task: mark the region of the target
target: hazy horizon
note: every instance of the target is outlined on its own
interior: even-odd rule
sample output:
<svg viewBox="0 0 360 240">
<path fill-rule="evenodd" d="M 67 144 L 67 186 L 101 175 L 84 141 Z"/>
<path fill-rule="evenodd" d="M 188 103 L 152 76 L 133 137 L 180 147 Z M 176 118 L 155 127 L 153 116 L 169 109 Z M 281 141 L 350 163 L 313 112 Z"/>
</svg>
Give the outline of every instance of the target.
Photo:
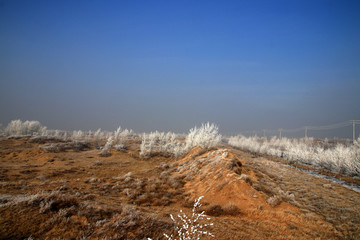
<svg viewBox="0 0 360 240">
<path fill-rule="evenodd" d="M 360 118 L 360 26 L 360 1 L 334 1 L 328 0 L 308 1 L 173 1 L 18 1 L 2 0 L 0 5 L 0 121 L 5 127 L 12 119 L 37 120 L 49 128 L 69 130 L 93 130 L 99 128 L 113 131 L 119 126 L 140 132 L 161 131 L 187 132 L 191 128 L 206 122 L 216 123 L 223 134 L 236 134 L 241 132 L 268 129 L 291 129 L 307 126 L 321 126 Z M 345 130 L 346 136 L 351 137 L 352 131 L 350 127 Z"/>
</svg>

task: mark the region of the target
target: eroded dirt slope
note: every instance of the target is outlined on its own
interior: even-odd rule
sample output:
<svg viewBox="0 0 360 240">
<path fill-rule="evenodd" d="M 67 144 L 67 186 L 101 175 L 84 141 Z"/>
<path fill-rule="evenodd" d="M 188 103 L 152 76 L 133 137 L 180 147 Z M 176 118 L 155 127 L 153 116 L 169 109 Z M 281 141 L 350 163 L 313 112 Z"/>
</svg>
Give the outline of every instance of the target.
<svg viewBox="0 0 360 240">
<path fill-rule="evenodd" d="M 300 209 L 305 215 L 310 216 L 317 214 L 323 217 L 327 222 L 332 223 L 336 230 L 341 233 L 343 238 L 360 239 L 360 194 L 342 186 L 340 184 L 314 176 L 300 170 L 285 165 L 278 161 L 274 161 L 270 158 L 262 157 L 233 149 L 233 152 L 238 156 L 246 160 L 246 165 L 254 171 L 259 180 L 254 186 L 254 188 L 272 195 L 276 195 Z"/>
</svg>

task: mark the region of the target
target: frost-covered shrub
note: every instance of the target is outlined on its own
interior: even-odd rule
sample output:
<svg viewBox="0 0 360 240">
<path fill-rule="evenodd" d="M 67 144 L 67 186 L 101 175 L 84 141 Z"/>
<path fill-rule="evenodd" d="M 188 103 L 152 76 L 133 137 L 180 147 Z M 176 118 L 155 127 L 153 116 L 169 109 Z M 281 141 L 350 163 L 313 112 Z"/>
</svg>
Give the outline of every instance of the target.
<svg viewBox="0 0 360 240">
<path fill-rule="evenodd" d="M 152 132 L 148 134 L 144 133 L 142 136 L 142 142 L 140 146 L 140 156 L 143 157 L 143 158 L 155 153 L 166 154 L 170 154 L 176 157 L 178 157 L 182 155 L 184 150 L 184 144 L 180 142 L 177 138 L 175 133 L 169 132 L 167 133 L 161 132 L 155 131 L 157 132 Z"/>
<path fill-rule="evenodd" d="M 71 136 L 67 131 L 59 130 L 46 130 L 46 134 L 42 136 L 45 137 L 56 139 L 58 139 L 63 141 L 67 141 L 69 140 Z"/>
<path fill-rule="evenodd" d="M 71 138 L 73 140 L 80 140 L 84 138 L 85 137 L 85 133 L 83 131 L 79 130 L 77 131 L 73 131 Z"/>
<path fill-rule="evenodd" d="M 90 131 L 75 130 L 67 137 L 73 141 L 92 141 L 92 139 L 95 143 L 99 143 L 99 141 L 107 139 L 110 135 L 111 137 L 111 133 L 101 131 L 101 129 L 98 129 L 96 132 Z"/>
<path fill-rule="evenodd" d="M 207 236 L 216 237 L 212 233 L 206 230 L 206 228 L 213 225 L 213 223 L 202 223 L 206 220 L 210 220 L 210 218 L 205 215 L 203 211 L 199 213 L 197 212 L 201 206 L 200 200 L 204 197 L 200 196 L 195 202 L 193 207 L 191 216 L 187 216 L 181 209 L 179 215 L 178 213 L 178 217 L 180 221 L 176 221 L 171 213 L 170 216 L 172 220 L 177 226 L 176 228 L 179 240 L 198 240 L 203 236 Z M 167 234 L 163 234 L 168 240 L 172 240 L 172 239 L 176 240 L 173 235 L 168 236 Z"/>
<path fill-rule="evenodd" d="M 122 131 L 120 126 L 118 128 L 114 133 L 114 144 L 120 144 L 125 145 L 125 144 L 128 139 L 128 137 L 133 135 L 134 134 L 133 130 L 129 129 L 131 130 L 126 129 Z"/>
<path fill-rule="evenodd" d="M 169 154 L 177 158 L 182 156 L 196 146 L 200 146 L 203 148 L 208 148 L 219 144 L 221 140 L 221 136 L 218 132 L 218 128 L 216 125 L 207 123 L 208 124 L 204 124 L 199 128 L 195 127 L 190 129 L 189 133 L 185 138 L 185 142 L 179 140 L 179 136 L 174 133 L 170 132 L 166 133 L 157 131 L 142 135 L 142 142 L 140 148 L 140 153 L 141 157 L 146 157 L 152 154 L 156 153 Z"/>
<path fill-rule="evenodd" d="M 0 137 L 5 136 L 5 132 L 4 131 L 3 126 L 0 122 Z"/>
<path fill-rule="evenodd" d="M 105 145 L 99 155 L 104 157 L 107 156 L 111 155 L 110 150 L 112 146 L 113 142 L 113 137 L 111 137 L 113 136 L 109 137 Z"/>
<path fill-rule="evenodd" d="M 199 128 L 195 127 L 191 129 L 189 133 L 186 137 L 185 143 L 186 145 L 186 149 L 191 149 L 196 146 L 200 146 L 204 148 L 208 148 L 217 145 L 221 140 L 221 136 L 218 131 L 218 127 L 216 125 L 208 123 L 204 124 Z"/>
<path fill-rule="evenodd" d="M 42 135 L 46 134 L 46 127 L 42 126 L 39 121 L 27 121 L 23 122 L 20 120 L 12 120 L 5 129 L 4 131 L 6 136 L 25 136 Z"/>
<path fill-rule="evenodd" d="M 199 213 L 198 211 L 201 206 L 200 200 L 204 197 L 202 196 L 195 200 L 191 215 L 187 216 L 181 209 L 180 212 L 177 216 L 180 219 L 176 221 L 172 214 L 170 214 L 171 220 L 175 223 L 176 227 L 177 235 L 178 239 L 172 235 L 168 235 L 164 233 L 164 236 L 169 240 L 199 240 L 202 236 L 207 236 L 216 237 L 212 233 L 206 230 L 209 226 L 213 226 L 213 223 L 205 222 L 211 219 L 205 215 L 203 211 Z M 148 240 L 152 240 L 150 237 Z"/>
<path fill-rule="evenodd" d="M 230 137 L 229 144 L 233 146 L 238 147 L 244 150 L 285 158 L 291 163 L 297 162 L 328 170 L 335 173 L 339 173 L 349 175 L 360 175 L 360 147 L 355 147 L 351 144 L 336 143 L 330 144 L 325 141 L 321 144 L 314 144 L 317 142 L 312 138 L 293 139 L 283 138 L 280 139 L 275 137 L 270 139 L 255 137 L 245 137 L 241 135 L 234 137 Z M 355 142 L 355 146 L 359 143 L 359 139 Z"/>
<path fill-rule="evenodd" d="M 99 129 L 94 132 L 93 137 L 94 141 L 97 142 L 103 139 L 104 137 L 104 131 L 103 133 L 100 127 Z"/>
</svg>

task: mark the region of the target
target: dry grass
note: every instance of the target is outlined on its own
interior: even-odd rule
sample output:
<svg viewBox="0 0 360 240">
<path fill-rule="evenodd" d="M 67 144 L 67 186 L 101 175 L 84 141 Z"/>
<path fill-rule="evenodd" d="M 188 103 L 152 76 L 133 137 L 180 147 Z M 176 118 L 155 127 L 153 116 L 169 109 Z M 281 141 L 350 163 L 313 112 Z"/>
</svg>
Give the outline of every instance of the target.
<svg viewBox="0 0 360 240">
<path fill-rule="evenodd" d="M 272 207 L 276 207 L 277 206 L 281 203 L 281 199 L 277 196 L 273 196 L 269 198 L 268 198 L 266 202 Z"/>
<path fill-rule="evenodd" d="M 220 239 L 338 239 L 343 238 L 358 239 L 359 227 L 358 195 L 333 185 L 318 184 L 318 180 L 309 179 L 302 176 L 293 180 L 297 175 L 292 172 L 287 175 L 278 165 L 268 165 L 262 159 L 259 165 L 250 165 L 256 158 L 244 157 L 240 154 L 232 155 L 231 150 L 217 149 L 192 151 L 186 158 L 177 160 L 161 156 L 153 157 L 147 161 L 141 160 L 139 154 L 139 141 L 128 142 L 126 150 L 113 151 L 111 156 L 98 160 L 99 149 L 94 149 L 95 143 L 79 152 L 76 148 L 69 148 L 64 151 L 44 151 L 38 148 L 48 143 L 67 144 L 67 142 L 45 141 L 41 140 L 30 142 L 28 138 L 10 139 L 0 140 L 0 217 L 0 239 L 25 239 L 31 236 L 35 239 L 103 239 L 161 239 L 164 233 L 170 234 L 174 226 L 169 216 L 183 209 L 186 214 L 191 214 L 193 199 L 204 194 L 204 201 L 208 202 L 203 208 L 208 215 L 216 216 L 215 226 L 211 231 Z M 273 208 L 266 201 L 275 195 L 283 202 Z M 202 187 L 201 183 L 206 183 L 206 188 Z M 330 199 L 329 193 L 335 194 Z M 212 192 L 216 193 L 207 198 Z M 335 203 L 336 198 L 340 199 Z"/>
<path fill-rule="evenodd" d="M 19 225 L 15 223 L 17 219 L 12 219 L 12 226 L 7 227 L 8 231 L 0 230 L 1 238 L 25 238 L 31 235 L 34 238 L 70 238 L 74 237 L 79 238 L 85 237 L 86 238 L 91 237 L 117 239 L 142 239 L 148 236 L 158 239 L 162 236 L 162 233 L 175 227 L 170 222 L 146 213 L 132 205 L 122 205 L 115 209 L 92 204 L 88 202 L 84 201 L 80 203 L 75 196 L 66 196 L 58 192 L 51 192 L 49 193 L 41 193 L 33 195 L 19 196 L 16 198 L 2 198 L 3 206 L 6 205 L 8 209 L 14 210 L 12 216 L 21 216 L 21 209 L 27 211 L 30 215 L 34 210 L 39 212 L 31 215 L 41 217 L 43 224 L 36 226 L 27 224 L 29 229 L 24 232 L 20 232 L 15 230 Z"/>
<path fill-rule="evenodd" d="M 57 142 L 47 143 L 40 146 L 39 146 L 44 152 L 57 153 L 64 152 L 70 150 L 72 150 L 78 152 L 86 150 L 91 148 L 91 146 L 90 142 L 84 141 L 73 141 L 69 142 Z"/>
<path fill-rule="evenodd" d="M 207 206 L 204 210 L 207 215 L 216 217 L 224 215 L 232 216 L 236 216 L 240 214 L 241 214 L 241 210 L 234 204 L 230 203 L 223 207 L 218 204 L 214 204 Z"/>
</svg>

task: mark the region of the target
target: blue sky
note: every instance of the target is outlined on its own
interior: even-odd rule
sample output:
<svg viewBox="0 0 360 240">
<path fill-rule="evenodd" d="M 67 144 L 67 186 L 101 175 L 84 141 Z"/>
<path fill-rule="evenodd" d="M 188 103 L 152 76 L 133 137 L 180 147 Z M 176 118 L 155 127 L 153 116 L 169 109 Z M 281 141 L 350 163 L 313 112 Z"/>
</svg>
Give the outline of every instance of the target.
<svg viewBox="0 0 360 240">
<path fill-rule="evenodd" d="M 208 121 L 217 123 L 223 133 L 231 134 L 249 130 L 295 128 L 308 125 L 323 125 L 360 118 L 360 1 L 302 0 L 244 1 L 37 1 L 2 0 L 0 5 L 0 120 L 5 126 L 11 119 L 38 120 L 49 128 L 66 129 L 93 129 L 100 128 L 113 130 L 119 125 L 139 132 L 152 130 L 185 132 L 192 127 Z"/>
</svg>

